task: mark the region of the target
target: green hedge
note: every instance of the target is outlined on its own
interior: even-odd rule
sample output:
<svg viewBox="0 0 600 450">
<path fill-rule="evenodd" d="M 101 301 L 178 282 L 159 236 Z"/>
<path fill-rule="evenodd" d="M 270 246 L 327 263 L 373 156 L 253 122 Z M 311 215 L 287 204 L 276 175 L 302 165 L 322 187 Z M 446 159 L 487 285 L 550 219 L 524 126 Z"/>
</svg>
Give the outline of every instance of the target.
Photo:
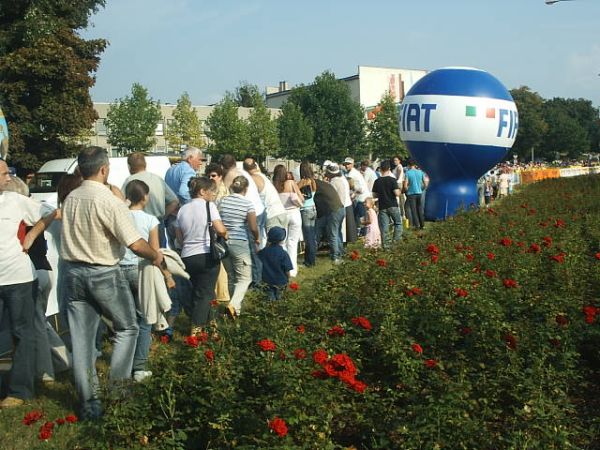
<svg viewBox="0 0 600 450">
<path fill-rule="evenodd" d="M 489 208 L 461 214 L 399 244 L 392 252 L 376 254 L 358 250 L 319 281 L 290 292 L 283 302 L 269 303 L 256 299 L 247 300 L 242 319 L 220 326 L 220 341 L 161 344 L 152 361 L 153 378 L 137 386 L 129 398 L 106 399 L 107 413 L 103 423 L 88 426 L 89 447 L 136 448 L 265 448 L 548 449 L 593 448 L 600 445 L 596 407 L 600 334 L 595 308 L 600 304 L 600 176 L 541 181 Z M 274 351 L 263 350 L 258 342 L 267 339 L 275 345 Z"/>
</svg>

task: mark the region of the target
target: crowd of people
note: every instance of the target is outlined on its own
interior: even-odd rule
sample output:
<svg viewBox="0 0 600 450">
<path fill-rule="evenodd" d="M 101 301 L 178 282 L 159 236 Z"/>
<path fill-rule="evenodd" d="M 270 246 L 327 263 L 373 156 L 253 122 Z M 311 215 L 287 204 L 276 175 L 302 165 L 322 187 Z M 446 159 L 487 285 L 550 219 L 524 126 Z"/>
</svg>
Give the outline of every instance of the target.
<svg viewBox="0 0 600 450">
<path fill-rule="evenodd" d="M 58 205 L 56 209 L 27 197 L 26 186 L 10 176 L 6 162 L 0 160 L 0 284 L 0 322 L 6 313 L 14 344 L 13 362 L 0 408 L 16 407 L 34 396 L 35 382 L 52 382 L 54 377 L 45 317 L 49 288 L 47 271 L 56 270 L 58 310 L 70 330 L 73 378 L 81 404 L 80 417 L 94 420 L 102 415 L 95 359 L 101 354 L 103 333 L 111 332 L 112 349 L 109 382 L 117 387 L 132 379 L 138 383 L 153 374 L 146 369 L 153 329 L 167 339 L 172 336 L 174 320 L 183 309 L 191 320 L 190 334 L 218 333 L 212 302 L 219 301 L 233 321 L 243 314 L 243 301 L 249 289 L 257 289 L 268 300 L 280 300 L 291 278 L 317 262 L 317 251 L 324 240 L 334 265 L 342 262 L 346 244 L 362 239 L 366 248 L 386 248 L 400 239 L 407 224 L 418 230 L 424 227 L 424 198 L 429 179 L 412 161 L 403 166 L 398 158 L 381 161 L 375 171 L 368 160 L 357 163 L 349 156 L 340 164 L 327 160 L 320 168 L 304 160 L 295 174 L 283 165 L 275 166 L 272 175 L 266 174 L 252 156 L 239 162 L 230 154 L 206 165 L 202 150 L 191 147 L 182 152 L 181 161 L 170 168 L 164 178 L 147 171 L 144 155 L 136 152 L 127 158 L 131 174 L 120 187 L 108 184 L 110 165 L 106 150 L 91 146 L 79 153 L 77 173 L 64 176 L 58 186 Z M 51 267 L 46 257 L 43 232 L 50 233 L 59 251 L 58 265 Z M 217 241 L 226 243 L 216 252 Z"/>
</svg>

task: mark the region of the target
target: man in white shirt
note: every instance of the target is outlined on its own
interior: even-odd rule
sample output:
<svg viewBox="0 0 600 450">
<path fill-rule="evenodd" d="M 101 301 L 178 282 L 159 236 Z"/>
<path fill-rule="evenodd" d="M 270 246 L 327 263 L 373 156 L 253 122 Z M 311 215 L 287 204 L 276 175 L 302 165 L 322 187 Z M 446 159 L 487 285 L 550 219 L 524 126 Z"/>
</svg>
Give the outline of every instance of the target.
<svg viewBox="0 0 600 450">
<path fill-rule="evenodd" d="M 367 185 L 369 191 L 369 195 L 371 194 L 374 182 L 378 177 L 375 171 L 371 168 L 369 160 L 365 160 L 361 162 L 360 171 L 364 178 Z"/>
<path fill-rule="evenodd" d="M 370 191 L 363 176 L 354 166 L 354 159 L 350 157 L 346 157 L 343 164 L 345 168 L 347 178 L 353 181 L 353 188 L 352 189 L 354 194 L 353 205 L 354 215 L 356 224 L 360 231 L 359 235 L 363 235 L 365 230 L 361 226 L 361 220 L 366 214 L 366 210 L 364 204 L 365 199 L 370 196 Z"/>
<path fill-rule="evenodd" d="M 21 221 L 32 227 L 41 217 L 42 206 L 32 199 L 13 192 L 3 191 L 10 179 L 9 169 L 5 161 L 0 160 L 0 233 L 1 237 L 0 242 L 0 323 L 4 314 L 8 314 L 11 334 L 15 345 L 9 379 L 7 397 L 0 402 L 0 408 L 8 408 L 18 406 L 34 396 L 35 352 L 33 320 L 34 314 L 33 283 L 36 278 L 36 271 L 29 257 L 24 251 L 17 235 Z"/>
</svg>

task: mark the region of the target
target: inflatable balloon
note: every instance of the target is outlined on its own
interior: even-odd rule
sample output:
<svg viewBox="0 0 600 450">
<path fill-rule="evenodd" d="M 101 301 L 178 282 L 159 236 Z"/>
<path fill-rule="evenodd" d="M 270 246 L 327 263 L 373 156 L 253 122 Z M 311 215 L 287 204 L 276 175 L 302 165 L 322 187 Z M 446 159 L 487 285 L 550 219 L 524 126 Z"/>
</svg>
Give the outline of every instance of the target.
<svg viewBox="0 0 600 450">
<path fill-rule="evenodd" d="M 428 220 L 442 219 L 452 215 L 460 209 L 465 209 L 478 204 L 477 181 L 484 173 L 503 159 L 515 141 L 519 121 L 516 106 L 508 90 L 491 74 L 474 68 L 450 67 L 432 71 L 417 82 L 408 92 L 402 103 L 400 111 L 400 134 L 411 155 L 429 176 L 430 182 L 426 196 L 425 215 Z"/>
<path fill-rule="evenodd" d="M 0 158 L 6 159 L 8 152 L 9 135 L 8 134 L 8 126 L 1 108 L 0 109 Z"/>
</svg>

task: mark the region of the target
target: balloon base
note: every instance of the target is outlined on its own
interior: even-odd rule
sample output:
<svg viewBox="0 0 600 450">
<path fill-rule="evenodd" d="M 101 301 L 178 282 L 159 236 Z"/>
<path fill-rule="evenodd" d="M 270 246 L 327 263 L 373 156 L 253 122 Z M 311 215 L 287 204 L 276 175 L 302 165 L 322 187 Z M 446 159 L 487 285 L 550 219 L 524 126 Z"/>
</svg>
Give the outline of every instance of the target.
<svg viewBox="0 0 600 450">
<path fill-rule="evenodd" d="M 479 204 L 479 199 L 477 189 L 477 184 L 475 180 L 466 180 L 454 180 L 442 182 L 431 183 L 426 193 L 425 212 L 425 218 L 430 221 L 443 220 L 450 216 L 454 215 L 461 210 L 465 211 L 473 208 L 477 208 Z"/>
</svg>

